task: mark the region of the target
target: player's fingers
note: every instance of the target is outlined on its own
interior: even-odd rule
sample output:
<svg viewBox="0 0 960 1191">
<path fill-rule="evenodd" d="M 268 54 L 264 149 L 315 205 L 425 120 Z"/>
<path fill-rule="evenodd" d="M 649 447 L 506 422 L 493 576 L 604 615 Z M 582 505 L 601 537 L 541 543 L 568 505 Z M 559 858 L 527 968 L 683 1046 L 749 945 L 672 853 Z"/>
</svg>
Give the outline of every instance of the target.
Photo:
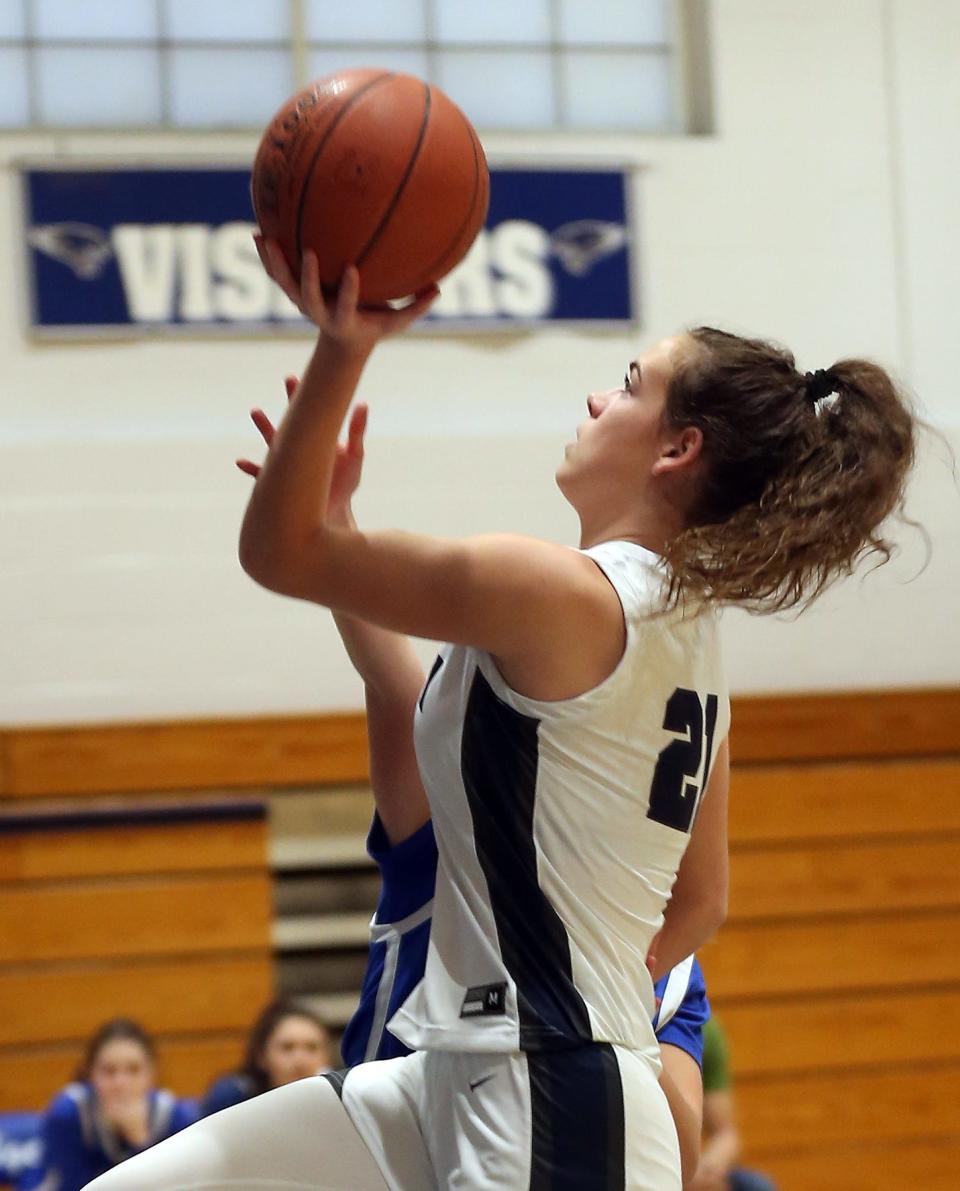
<svg viewBox="0 0 960 1191">
<path fill-rule="evenodd" d="M 261 466 L 250 460 L 241 458 L 235 461 L 237 468 L 255 479 L 260 475 Z"/>
<path fill-rule="evenodd" d="M 367 426 L 369 409 L 367 403 L 358 403 L 353 410 L 349 424 L 348 437 L 348 448 L 353 455 L 362 455 L 364 438 Z"/>
<path fill-rule="evenodd" d="M 288 400 L 292 400 L 299 386 L 299 378 L 292 374 L 286 376 L 284 381 L 286 393 Z"/>
<path fill-rule="evenodd" d="M 264 247 L 269 263 L 268 272 L 286 294 L 298 307 L 302 309 L 302 298 L 299 285 L 277 241 L 273 240 L 265 240 Z"/>
<path fill-rule="evenodd" d="M 318 257 L 312 250 L 306 250 L 303 255 L 301 278 L 301 291 L 303 299 L 303 308 L 322 330 L 329 326 L 330 315 L 320 282 Z"/>
<path fill-rule="evenodd" d="M 398 312 L 397 328 L 402 329 L 408 326 L 422 316 L 430 307 L 439 295 L 439 288 L 435 283 L 416 294 L 414 301 Z"/>
<path fill-rule="evenodd" d="M 354 314 L 358 306 L 360 286 L 359 272 L 355 265 L 350 264 L 345 267 L 337 293 L 335 312 L 338 320 L 343 322 Z"/>
<path fill-rule="evenodd" d="M 251 419 L 263 438 L 266 444 L 270 446 L 275 435 L 275 428 L 267 415 L 261 409 L 255 409 L 251 411 Z"/>
</svg>

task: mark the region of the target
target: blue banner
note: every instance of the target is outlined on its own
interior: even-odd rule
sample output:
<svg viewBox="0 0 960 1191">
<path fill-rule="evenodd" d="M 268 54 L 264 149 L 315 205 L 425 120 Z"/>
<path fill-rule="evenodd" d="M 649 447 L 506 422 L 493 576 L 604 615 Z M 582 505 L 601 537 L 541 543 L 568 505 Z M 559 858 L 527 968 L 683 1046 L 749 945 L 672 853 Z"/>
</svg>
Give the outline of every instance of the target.
<svg viewBox="0 0 960 1191">
<path fill-rule="evenodd" d="M 264 274 L 251 240 L 253 224 L 247 168 L 37 168 L 22 169 L 31 330 L 48 336 L 164 330 L 172 332 L 226 330 L 239 335 L 283 324 L 302 330 L 301 316 Z M 465 260 L 443 281 L 441 295 L 427 322 L 464 330 L 503 329 L 558 322 L 597 325 L 637 321 L 628 173 L 614 169 L 519 169 L 493 168 L 488 222 Z"/>
</svg>

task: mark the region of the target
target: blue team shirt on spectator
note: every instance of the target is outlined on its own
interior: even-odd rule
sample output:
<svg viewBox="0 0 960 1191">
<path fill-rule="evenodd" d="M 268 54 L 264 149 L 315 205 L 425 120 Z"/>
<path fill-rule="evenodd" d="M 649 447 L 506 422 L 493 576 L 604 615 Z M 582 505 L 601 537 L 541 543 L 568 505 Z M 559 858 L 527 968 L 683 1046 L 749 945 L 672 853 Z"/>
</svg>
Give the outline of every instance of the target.
<svg viewBox="0 0 960 1191">
<path fill-rule="evenodd" d="M 221 1110 L 244 1102 L 254 1096 L 256 1092 L 253 1081 L 250 1077 L 241 1073 L 231 1073 L 216 1079 L 202 1099 L 200 1107 L 200 1117 L 206 1117 Z"/>
<path fill-rule="evenodd" d="M 358 1006 L 346 1029 L 340 1048 L 347 1067 L 374 1059 L 392 1058 L 410 1053 L 386 1028 L 386 1023 L 424 976 L 438 858 L 432 823 L 428 822 L 407 839 L 392 848 L 378 816 L 374 817 L 366 848 L 380 870 L 382 884 L 378 906 L 372 922 L 369 957 Z M 659 1007 L 653 1022 L 660 1042 L 680 1047 L 702 1067 L 702 1027 L 710 1014 L 703 975 L 695 956 L 689 958 L 655 984 Z"/>
<path fill-rule="evenodd" d="M 140 1150 L 121 1141 L 100 1113 L 93 1089 L 88 1084 L 76 1083 L 68 1086 L 53 1099 L 43 1116 L 43 1191 L 78 1191 L 93 1179 Z M 150 1092 L 151 1146 L 170 1136 L 197 1120 L 197 1107 L 193 1101 L 178 1099 L 165 1089 Z"/>
</svg>

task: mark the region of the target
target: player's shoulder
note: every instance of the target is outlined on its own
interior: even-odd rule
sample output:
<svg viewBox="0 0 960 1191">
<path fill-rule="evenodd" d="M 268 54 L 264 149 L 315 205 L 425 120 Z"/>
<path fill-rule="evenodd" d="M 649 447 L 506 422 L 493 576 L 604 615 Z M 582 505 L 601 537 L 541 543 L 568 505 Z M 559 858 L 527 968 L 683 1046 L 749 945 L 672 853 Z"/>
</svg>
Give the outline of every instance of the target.
<svg viewBox="0 0 960 1191">
<path fill-rule="evenodd" d="M 45 1115 L 48 1122 L 57 1125 L 73 1124 L 79 1127 L 85 1113 L 89 1113 L 92 1107 L 93 1097 L 92 1089 L 84 1083 L 76 1082 L 64 1086 L 50 1101 L 46 1109 Z"/>
</svg>

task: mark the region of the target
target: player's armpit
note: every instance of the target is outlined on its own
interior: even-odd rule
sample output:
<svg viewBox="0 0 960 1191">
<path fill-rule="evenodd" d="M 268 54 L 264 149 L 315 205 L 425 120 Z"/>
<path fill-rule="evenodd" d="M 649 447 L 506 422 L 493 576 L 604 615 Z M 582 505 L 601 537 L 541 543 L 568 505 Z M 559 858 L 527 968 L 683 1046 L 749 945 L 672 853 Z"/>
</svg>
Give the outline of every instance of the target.
<svg viewBox="0 0 960 1191">
<path fill-rule="evenodd" d="M 414 636 L 475 646 L 493 653 L 507 681 L 522 693 L 540 699 L 564 699 L 591 689 L 611 673 L 622 655 L 625 639 L 622 609 L 613 588 L 589 557 L 563 546 L 514 535 L 489 535 L 453 540 L 395 531 L 369 533 L 319 526 L 300 550 L 287 554 L 282 565 L 252 576 L 266 587 Z M 570 650 L 570 641 L 580 642 L 581 648 Z"/>
</svg>

